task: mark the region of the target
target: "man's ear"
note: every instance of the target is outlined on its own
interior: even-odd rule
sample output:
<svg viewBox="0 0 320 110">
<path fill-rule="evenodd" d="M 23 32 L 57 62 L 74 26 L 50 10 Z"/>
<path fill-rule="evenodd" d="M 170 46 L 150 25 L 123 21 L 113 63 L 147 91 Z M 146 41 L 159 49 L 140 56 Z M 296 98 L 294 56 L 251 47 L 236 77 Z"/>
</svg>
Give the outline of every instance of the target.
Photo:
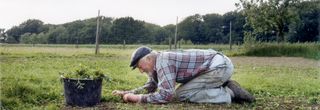
<svg viewBox="0 0 320 110">
<path fill-rule="evenodd" d="M 151 61 L 151 57 L 150 56 L 146 56 L 146 59 L 149 63 Z"/>
</svg>

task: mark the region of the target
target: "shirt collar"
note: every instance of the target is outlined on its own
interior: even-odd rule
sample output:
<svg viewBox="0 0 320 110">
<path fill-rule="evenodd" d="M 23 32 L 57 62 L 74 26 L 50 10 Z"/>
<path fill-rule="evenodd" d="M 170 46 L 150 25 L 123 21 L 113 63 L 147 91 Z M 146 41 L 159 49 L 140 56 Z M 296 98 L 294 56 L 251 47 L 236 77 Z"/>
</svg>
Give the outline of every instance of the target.
<svg viewBox="0 0 320 110">
<path fill-rule="evenodd" d="M 156 71 L 157 70 L 156 66 L 157 62 L 157 59 L 160 53 L 161 52 L 158 52 L 155 59 L 153 70 Z"/>
</svg>

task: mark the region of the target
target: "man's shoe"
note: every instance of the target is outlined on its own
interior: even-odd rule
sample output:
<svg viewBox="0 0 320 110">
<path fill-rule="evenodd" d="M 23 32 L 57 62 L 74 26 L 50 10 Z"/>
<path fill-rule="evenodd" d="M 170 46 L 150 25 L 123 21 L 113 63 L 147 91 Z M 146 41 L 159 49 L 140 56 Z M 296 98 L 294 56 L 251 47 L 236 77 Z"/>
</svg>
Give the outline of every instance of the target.
<svg viewBox="0 0 320 110">
<path fill-rule="evenodd" d="M 234 99 L 233 97 L 232 101 L 240 103 L 244 102 L 248 102 L 251 103 L 255 101 L 255 97 L 252 95 L 246 90 L 245 89 L 240 87 L 240 84 L 233 80 L 228 80 L 226 84 L 227 87 L 232 90 L 234 94 Z"/>
</svg>

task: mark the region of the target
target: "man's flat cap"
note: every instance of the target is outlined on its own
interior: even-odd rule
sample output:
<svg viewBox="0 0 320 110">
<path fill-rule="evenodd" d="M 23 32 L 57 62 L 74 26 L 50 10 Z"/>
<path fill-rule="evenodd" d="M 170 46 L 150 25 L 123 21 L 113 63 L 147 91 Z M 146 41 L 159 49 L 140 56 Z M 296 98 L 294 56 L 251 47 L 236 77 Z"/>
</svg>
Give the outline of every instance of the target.
<svg viewBox="0 0 320 110">
<path fill-rule="evenodd" d="M 149 49 L 151 48 L 144 46 L 142 46 L 138 48 L 132 53 L 130 67 L 132 67 L 132 69 L 135 69 L 137 66 L 137 64 L 141 58 L 142 58 L 148 54 L 151 53 L 152 49 Z"/>
</svg>

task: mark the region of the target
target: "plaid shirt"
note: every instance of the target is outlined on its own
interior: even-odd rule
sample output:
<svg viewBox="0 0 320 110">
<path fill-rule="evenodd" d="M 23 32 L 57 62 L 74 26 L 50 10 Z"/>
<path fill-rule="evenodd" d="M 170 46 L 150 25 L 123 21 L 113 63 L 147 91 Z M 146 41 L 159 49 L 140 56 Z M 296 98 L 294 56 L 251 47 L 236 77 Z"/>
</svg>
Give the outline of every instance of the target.
<svg viewBox="0 0 320 110">
<path fill-rule="evenodd" d="M 180 52 L 162 52 L 157 54 L 156 64 L 154 68 L 155 72 L 154 71 L 153 76 L 149 76 L 148 82 L 143 86 L 132 91 L 135 92 L 142 90 L 142 89 L 147 90 L 148 94 L 142 95 L 142 99 L 141 102 L 148 103 L 165 103 L 172 100 L 174 95 L 176 82 L 181 83 L 185 83 L 204 72 L 205 71 L 209 70 L 209 67 L 213 58 L 217 53 L 216 51 L 212 50 L 187 50 Z M 157 92 L 154 91 L 158 88 Z"/>
</svg>

